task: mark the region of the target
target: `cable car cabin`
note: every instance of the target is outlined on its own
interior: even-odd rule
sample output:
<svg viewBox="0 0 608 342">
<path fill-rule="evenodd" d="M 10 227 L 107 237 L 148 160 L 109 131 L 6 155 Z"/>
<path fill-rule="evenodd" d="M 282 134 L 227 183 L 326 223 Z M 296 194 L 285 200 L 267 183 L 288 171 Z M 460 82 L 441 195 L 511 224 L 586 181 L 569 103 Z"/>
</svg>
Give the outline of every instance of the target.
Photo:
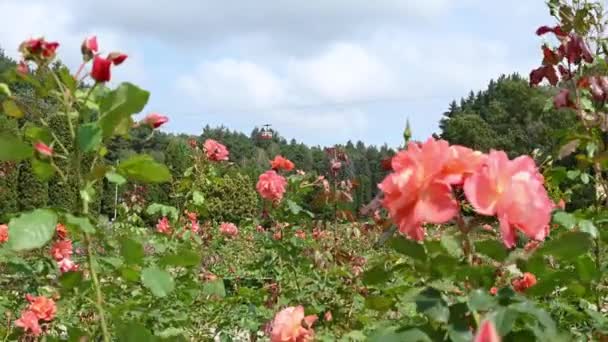
<svg viewBox="0 0 608 342">
<path fill-rule="evenodd" d="M 273 134 L 271 130 L 269 129 L 270 125 L 268 124 L 266 124 L 261 130 L 259 134 L 259 138 L 263 140 L 269 140 L 273 138 Z"/>
<path fill-rule="evenodd" d="M 259 138 L 264 140 L 268 140 L 272 139 L 273 136 L 271 131 L 263 131 L 259 133 Z"/>
</svg>

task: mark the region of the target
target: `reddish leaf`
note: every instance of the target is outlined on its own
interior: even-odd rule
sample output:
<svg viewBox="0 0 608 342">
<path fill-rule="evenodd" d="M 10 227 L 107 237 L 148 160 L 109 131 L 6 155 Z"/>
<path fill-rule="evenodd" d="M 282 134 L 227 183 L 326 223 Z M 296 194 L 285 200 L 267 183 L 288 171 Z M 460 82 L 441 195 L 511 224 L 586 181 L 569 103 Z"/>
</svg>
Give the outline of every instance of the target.
<svg viewBox="0 0 608 342">
<path fill-rule="evenodd" d="M 543 56 L 543 60 L 542 64 L 545 65 L 555 65 L 559 63 L 561 59 L 557 53 L 551 49 L 546 45 L 542 45 Z"/>
<path fill-rule="evenodd" d="M 536 30 L 536 34 L 539 36 L 543 35 L 550 32 L 555 34 L 556 36 L 561 37 L 566 36 L 565 32 L 562 30 L 560 26 L 551 27 L 547 26 L 541 26 Z"/>
<path fill-rule="evenodd" d="M 539 85 L 545 77 L 549 82 L 550 84 L 555 86 L 558 82 L 558 77 L 555 68 L 551 65 L 546 65 L 533 70 L 530 74 L 530 85 L 532 86 Z"/>
</svg>

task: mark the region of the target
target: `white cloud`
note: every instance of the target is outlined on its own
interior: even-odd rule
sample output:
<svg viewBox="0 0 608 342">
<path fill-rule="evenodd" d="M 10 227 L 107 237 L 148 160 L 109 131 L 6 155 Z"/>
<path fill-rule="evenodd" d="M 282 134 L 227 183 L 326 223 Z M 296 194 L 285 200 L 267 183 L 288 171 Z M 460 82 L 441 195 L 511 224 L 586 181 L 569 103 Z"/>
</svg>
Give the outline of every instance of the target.
<svg viewBox="0 0 608 342">
<path fill-rule="evenodd" d="M 178 88 L 191 97 L 198 100 L 197 102 L 209 109 L 216 108 L 224 109 L 228 107 L 234 109 L 251 107 L 252 109 L 273 106 L 283 101 L 286 94 L 283 82 L 270 71 L 252 62 L 232 59 L 222 59 L 218 61 L 209 61 L 201 63 L 192 73 L 179 77 L 177 81 Z"/>
<path fill-rule="evenodd" d="M 288 62 L 287 67 L 289 78 L 303 90 L 312 92 L 317 97 L 324 100 L 336 102 L 359 100 L 392 95 L 395 85 L 389 70 L 386 65 L 369 51 L 359 45 L 339 42 L 330 46 L 327 50 L 320 55 L 309 59 L 294 59 Z"/>
</svg>

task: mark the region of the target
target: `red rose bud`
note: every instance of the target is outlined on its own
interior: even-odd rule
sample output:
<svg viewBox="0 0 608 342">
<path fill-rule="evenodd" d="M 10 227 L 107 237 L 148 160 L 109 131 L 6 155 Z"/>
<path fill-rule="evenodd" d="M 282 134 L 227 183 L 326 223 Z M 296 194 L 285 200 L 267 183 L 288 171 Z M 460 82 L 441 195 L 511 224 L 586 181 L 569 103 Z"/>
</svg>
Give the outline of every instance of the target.
<svg viewBox="0 0 608 342">
<path fill-rule="evenodd" d="M 34 146 L 35 149 L 41 154 L 47 156 L 52 156 L 53 154 L 53 148 L 47 145 L 42 142 L 37 142 Z"/>
<path fill-rule="evenodd" d="M 97 52 L 98 50 L 98 45 L 96 36 L 92 36 L 87 38 L 83 41 L 83 42 L 81 46 L 81 50 L 83 57 L 84 62 L 91 60 Z"/>
<path fill-rule="evenodd" d="M 124 62 L 127 58 L 128 56 L 125 54 L 117 52 L 113 52 L 108 55 L 108 59 L 111 60 L 114 65 L 119 65 Z"/>
<path fill-rule="evenodd" d="M 59 43 L 55 42 L 43 42 L 42 49 L 42 55 L 45 59 L 49 59 L 49 60 L 54 58 L 56 53 L 56 49 L 59 47 Z"/>
<path fill-rule="evenodd" d="M 168 117 L 155 113 L 151 113 L 144 118 L 144 123 L 155 129 L 161 126 L 169 121 Z"/>
<path fill-rule="evenodd" d="M 110 69 L 112 64 L 111 60 L 99 56 L 95 56 L 93 61 L 93 65 L 90 76 L 97 82 L 101 83 L 109 81 L 111 77 Z"/>
</svg>

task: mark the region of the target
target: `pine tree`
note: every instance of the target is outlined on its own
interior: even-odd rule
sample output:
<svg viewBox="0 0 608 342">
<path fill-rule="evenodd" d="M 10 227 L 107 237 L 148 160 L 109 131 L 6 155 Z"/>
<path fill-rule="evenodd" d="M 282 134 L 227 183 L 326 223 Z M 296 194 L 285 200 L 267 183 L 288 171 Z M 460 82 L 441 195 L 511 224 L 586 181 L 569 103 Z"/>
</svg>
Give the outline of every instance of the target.
<svg viewBox="0 0 608 342">
<path fill-rule="evenodd" d="M 34 173 L 32 169 L 30 161 L 25 161 L 20 164 L 18 182 L 18 190 L 19 196 L 18 198 L 19 210 L 26 211 L 47 206 L 49 198 L 48 193 L 48 184 L 39 180 Z"/>
<path fill-rule="evenodd" d="M 79 207 L 79 196 L 78 181 L 76 175 L 76 171 L 72 165 L 70 165 L 68 160 L 60 159 L 56 159 L 55 162 L 58 167 L 63 170 L 67 179 L 63 180 L 58 174 L 48 181 L 48 195 L 49 205 L 69 211 L 76 211 Z M 48 119 L 50 126 L 64 146 L 69 151 L 73 151 L 72 141 L 68 122 L 66 116 L 60 115 L 51 115 Z M 83 165 L 85 168 L 87 165 Z"/>
</svg>

